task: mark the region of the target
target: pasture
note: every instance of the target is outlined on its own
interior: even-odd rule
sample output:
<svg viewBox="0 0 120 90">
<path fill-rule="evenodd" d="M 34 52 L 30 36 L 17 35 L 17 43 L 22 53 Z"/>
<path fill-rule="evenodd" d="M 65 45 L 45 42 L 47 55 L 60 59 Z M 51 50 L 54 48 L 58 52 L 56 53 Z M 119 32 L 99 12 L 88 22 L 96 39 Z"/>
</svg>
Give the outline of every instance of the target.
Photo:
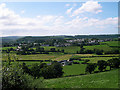
<svg viewBox="0 0 120 90">
<path fill-rule="evenodd" d="M 85 74 L 85 72 L 86 64 L 74 64 L 70 65 L 67 65 L 63 67 L 64 75 L 65 76 L 72 75 L 76 75 Z"/>
<path fill-rule="evenodd" d="M 13 61 L 15 56 L 17 58 L 19 59 L 17 60 L 54 60 L 58 61 L 63 60 L 67 60 L 73 55 L 71 54 L 62 54 L 64 55 L 58 54 L 39 54 L 25 55 L 16 55 L 15 53 L 11 53 L 10 56 Z M 2 53 L 2 60 L 8 60 L 8 54 L 6 53 Z"/>
<path fill-rule="evenodd" d="M 113 70 L 105 72 L 98 73 L 94 74 L 82 75 L 78 76 L 66 77 L 54 79 L 48 79 L 44 81 L 45 85 L 45 88 L 119 88 L 118 83 L 118 69 L 114 70 Z"/>
<path fill-rule="evenodd" d="M 101 42 L 101 44 L 107 44 L 105 45 L 116 47 L 114 46 L 119 46 L 120 41 L 119 43 L 119 41 L 108 41 L 106 42 Z"/>
<path fill-rule="evenodd" d="M 60 50 L 64 49 L 65 54 L 66 53 L 75 54 L 79 49 L 80 51 L 80 47 L 78 46 L 73 46 L 61 47 L 49 46 L 44 46 L 44 48 L 47 52 L 48 50 L 49 52 L 50 48 L 55 48 L 57 51 L 59 49 Z M 42 47 L 43 47 L 43 46 L 42 45 Z"/>
<path fill-rule="evenodd" d="M 110 55 L 102 55 L 88 54 L 39 54 L 25 55 L 17 55 L 14 53 L 10 53 L 11 60 L 15 60 L 16 57 L 18 60 L 55 60 L 53 61 L 67 60 L 71 58 L 72 57 L 78 57 L 82 59 L 83 60 L 87 60 L 85 59 L 91 60 L 87 63 L 97 63 L 98 60 L 105 60 L 106 61 L 110 59 L 118 57 L 120 55 L 115 54 L 117 55 L 112 54 Z M 8 54 L 6 53 L 2 53 L 2 60 L 8 60 Z M 96 57 L 91 57 L 94 56 Z M 115 56 L 117 57 L 112 57 Z"/>
<path fill-rule="evenodd" d="M 11 48 L 16 49 L 18 47 L 2 47 L 2 50 L 6 50 Z M 1 49 L 1 48 L 0 47 L 0 49 Z"/>
<path fill-rule="evenodd" d="M 82 75 L 86 74 L 85 71 L 87 64 L 74 64 L 70 65 L 67 65 L 63 67 L 64 74 L 62 75 L 65 76 L 71 76 L 78 75 Z M 100 71 L 98 69 L 98 67 L 96 67 L 95 72 L 96 72 Z M 110 67 L 108 66 L 107 65 L 106 70 L 110 70 Z"/>
<path fill-rule="evenodd" d="M 110 47 L 107 45 L 95 45 L 91 46 L 84 46 L 85 49 L 94 50 L 94 49 L 98 49 L 106 51 L 109 51 L 114 49 L 118 49 L 119 48 L 114 48 Z"/>
</svg>

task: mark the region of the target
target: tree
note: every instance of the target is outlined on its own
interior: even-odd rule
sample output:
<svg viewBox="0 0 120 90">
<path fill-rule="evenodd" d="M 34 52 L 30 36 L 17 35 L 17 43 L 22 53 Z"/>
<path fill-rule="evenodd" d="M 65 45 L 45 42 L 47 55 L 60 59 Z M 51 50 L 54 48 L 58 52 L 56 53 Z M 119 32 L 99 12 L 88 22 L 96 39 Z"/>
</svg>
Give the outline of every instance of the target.
<svg viewBox="0 0 120 90">
<path fill-rule="evenodd" d="M 42 68 L 48 66 L 44 63 L 45 64 L 41 63 L 39 64 L 37 63 L 36 63 L 32 65 L 30 71 L 31 71 L 31 75 L 35 78 L 39 78 L 41 75 L 40 71 Z"/>
<path fill-rule="evenodd" d="M 62 49 L 61 52 L 64 53 L 64 49 Z"/>
<path fill-rule="evenodd" d="M 26 63 L 23 63 L 21 66 L 24 72 L 30 74 L 31 73 L 29 68 L 27 67 Z"/>
<path fill-rule="evenodd" d="M 55 78 L 60 77 L 64 74 L 63 73 L 62 69 L 63 69 L 61 64 L 57 62 L 56 62 L 51 65 L 54 71 L 54 76 Z"/>
<path fill-rule="evenodd" d="M 113 59 L 110 59 L 107 61 L 108 65 L 109 67 L 110 65 L 110 71 L 113 67 Z"/>
<path fill-rule="evenodd" d="M 44 52 L 44 48 L 42 46 L 40 49 L 40 52 Z"/>
<path fill-rule="evenodd" d="M 57 52 L 60 52 L 60 49 L 57 49 Z"/>
<path fill-rule="evenodd" d="M 55 48 L 51 48 L 50 50 L 51 52 L 55 52 L 57 50 Z"/>
<path fill-rule="evenodd" d="M 12 63 L 12 65 L 7 66 L 9 65 L 4 65 L 2 68 L 2 88 L 5 89 L 21 88 L 23 89 L 26 88 L 32 88 L 36 87 L 37 89 L 38 85 L 37 83 L 33 83 L 35 82 L 33 77 L 25 73 L 24 72 L 20 64 L 16 62 L 13 62 L 15 63 Z M 40 87 L 42 85 L 42 81 L 40 81 L 39 84 Z"/>
<path fill-rule="evenodd" d="M 85 72 L 89 72 L 91 75 L 92 71 L 94 71 L 97 65 L 92 63 L 91 63 L 87 64 L 87 66 Z"/>
<path fill-rule="evenodd" d="M 80 48 L 83 48 L 83 45 L 80 45 Z"/>
<path fill-rule="evenodd" d="M 113 58 L 113 63 L 114 67 L 113 65 L 114 68 L 119 68 L 120 64 L 120 59 L 118 58 Z"/>
<path fill-rule="evenodd" d="M 102 55 L 103 54 L 103 50 L 96 49 L 95 53 L 98 55 Z"/>
<path fill-rule="evenodd" d="M 120 59 L 118 58 L 114 58 L 112 59 L 111 59 L 107 61 L 109 66 L 110 66 L 110 70 L 113 68 L 119 68 L 120 64 Z"/>
<path fill-rule="evenodd" d="M 107 62 L 103 60 L 100 60 L 97 62 L 98 68 L 101 72 L 102 71 L 105 69 L 106 69 L 107 65 Z"/>
<path fill-rule="evenodd" d="M 91 54 L 95 51 L 91 50 L 85 50 L 84 53 L 89 54 Z"/>
<path fill-rule="evenodd" d="M 62 68 L 63 69 L 61 64 L 57 62 L 53 62 L 52 65 L 46 66 L 48 67 L 44 67 L 40 70 L 41 76 L 42 76 L 46 79 L 50 78 L 54 78 L 61 77 L 63 74 Z"/>
</svg>

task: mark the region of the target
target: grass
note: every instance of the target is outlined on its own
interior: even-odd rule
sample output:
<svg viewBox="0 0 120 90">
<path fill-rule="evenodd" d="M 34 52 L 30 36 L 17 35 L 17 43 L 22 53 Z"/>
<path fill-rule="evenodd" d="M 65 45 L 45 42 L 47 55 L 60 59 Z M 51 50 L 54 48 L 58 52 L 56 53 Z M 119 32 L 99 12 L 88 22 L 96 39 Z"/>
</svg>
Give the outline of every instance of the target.
<svg viewBox="0 0 120 90">
<path fill-rule="evenodd" d="M 59 57 L 52 59 L 58 61 L 63 60 L 67 60 L 73 55 L 71 54 L 67 54 L 65 55 L 57 56 Z"/>
<path fill-rule="evenodd" d="M 13 53 L 12 53 L 9 55 L 13 58 L 10 59 L 14 59 L 13 56 L 15 56 L 20 60 L 49 60 L 57 57 L 58 55 L 44 54 L 40 54 L 26 55 L 17 55 Z M 7 58 L 8 58 L 6 53 L 3 53 L 2 56 L 2 60 L 7 60 Z"/>
<path fill-rule="evenodd" d="M 69 58 L 77 56 L 78 57 L 86 57 L 84 58 L 80 58 L 83 60 L 89 59 L 90 61 L 88 62 L 92 63 L 95 63 L 99 60 L 103 60 L 107 61 L 109 59 L 114 58 L 116 58 L 111 56 L 119 56 L 117 55 L 113 55 L 115 54 L 109 55 L 101 55 L 87 54 L 40 54 L 26 55 L 16 55 L 15 53 L 11 53 L 10 55 L 12 58 L 10 59 L 14 60 L 14 57 L 17 57 L 19 61 L 20 60 L 54 60 L 58 61 L 63 60 L 68 60 Z M 2 60 L 7 60 L 8 56 L 7 53 L 2 53 Z M 90 56 L 110 56 L 108 57 L 88 57 Z"/>
<path fill-rule="evenodd" d="M 94 49 L 98 49 L 106 51 L 109 51 L 114 49 L 118 49 L 119 48 L 114 48 L 110 47 L 107 45 L 95 45 L 91 46 L 84 46 L 85 49 L 94 50 Z"/>
<path fill-rule="evenodd" d="M 63 67 L 63 68 L 64 73 L 65 71 L 64 76 L 72 75 L 76 75 L 85 74 L 85 70 L 86 66 L 85 64 L 74 64 L 72 65 L 67 65 Z"/>
<path fill-rule="evenodd" d="M 6 50 L 11 48 L 16 49 L 18 47 L 2 47 L 2 50 Z M 0 49 L 1 49 L 1 48 L 0 47 Z"/>
<path fill-rule="evenodd" d="M 18 58 L 18 60 L 54 60 L 58 61 L 63 60 L 67 60 L 73 55 L 71 54 L 40 54 L 26 55 L 16 55 L 15 53 L 11 53 L 10 55 L 12 58 L 10 59 L 14 60 L 13 56 L 14 58 L 14 56 Z M 8 54 L 7 53 L 3 53 L 2 56 L 2 60 L 7 60 L 8 56 Z"/>
<path fill-rule="evenodd" d="M 66 77 L 54 79 L 50 79 L 44 80 L 45 88 L 118 88 L 118 69 L 114 70 L 110 70 L 112 71 L 103 72 L 94 74 L 83 75 L 79 76 Z"/>
<path fill-rule="evenodd" d="M 85 74 L 85 71 L 87 64 L 71 64 L 73 65 L 69 65 L 63 66 L 63 70 L 64 74 L 63 76 L 67 76 L 76 75 Z M 110 67 L 108 66 L 107 65 L 106 70 L 110 70 Z M 97 73 L 99 71 L 97 66 L 95 70 Z"/>
<path fill-rule="evenodd" d="M 106 42 L 101 42 L 101 44 L 107 44 L 109 46 L 119 46 L 119 41 L 108 41 Z"/>
<path fill-rule="evenodd" d="M 59 50 L 64 49 L 64 52 L 67 53 L 74 53 L 74 54 L 81 49 L 80 48 L 79 46 L 68 46 L 66 47 L 57 47 L 57 49 L 61 49 Z"/>
<path fill-rule="evenodd" d="M 72 61 L 80 63 L 84 62 L 85 61 L 74 60 Z"/>
<path fill-rule="evenodd" d="M 75 53 L 80 50 L 80 47 L 78 46 L 73 46 L 61 47 L 49 46 L 44 46 L 45 51 L 46 50 L 50 50 L 50 48 L 56 48 L 57 51 L 59 49 L 60 50 L 64 49 L 64 52 L 67 53 L 72 53 L 70 54 Z"/>
</svg>

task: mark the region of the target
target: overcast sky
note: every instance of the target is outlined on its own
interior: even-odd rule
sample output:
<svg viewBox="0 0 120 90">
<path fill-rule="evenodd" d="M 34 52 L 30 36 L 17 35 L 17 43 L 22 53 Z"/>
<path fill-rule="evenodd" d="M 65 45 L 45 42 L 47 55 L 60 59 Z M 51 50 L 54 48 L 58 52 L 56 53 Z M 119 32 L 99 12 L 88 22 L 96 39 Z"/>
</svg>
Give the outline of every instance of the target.
<svg viewBox="0 0 120 90">
<path fill-rule="evenodd" d="M 56 35 L 70 35 L 97 34 L 117 34 L 118 32 L 118 3 L 116 2 L 100 2 L 92 1 L 89 1 L 85 2 L 65 2 L 39 2 L 16 2 L 0 3 L 0 31 L 2 31 L 1 36 L 37 36 Z"/>
</svg>

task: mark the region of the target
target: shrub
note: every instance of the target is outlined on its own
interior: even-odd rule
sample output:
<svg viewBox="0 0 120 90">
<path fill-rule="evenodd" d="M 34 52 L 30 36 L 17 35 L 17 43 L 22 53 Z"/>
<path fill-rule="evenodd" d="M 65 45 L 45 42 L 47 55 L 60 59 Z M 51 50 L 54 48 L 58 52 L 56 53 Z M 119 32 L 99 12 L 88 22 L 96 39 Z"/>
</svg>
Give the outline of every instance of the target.
<svg viewBox="0 0 120 90">
<path fill-rule="evenodd" d="M 109 67 L 110 65 L 110 71 L 111 69 L 112 68 L 119 68 L 120 64 L 120 59 L 118 58 L 114 58 L 112 59 L 111 59 L 107 61 L 108 65 Z"/>
<path fill-rule="evenodd" d="M 31 74 L 34 78 L 39 78 L 41 75 L 40 70 L 44 67 L 46 67 L 46 63 L 39 63 L 41 64 L 36 63 L 32 65 L 30 70 Z"/>
<path fill-rule="evenodd" d="M 21 66 L 24 72 L 30 74 L 31 72 L 29 68 L 27 67 L 26 63 L 23 63 Z"/>
<path fill-rule="evenodd" d="M 52 52 L 56 52 L 56 49 L 55 48 L 51 48 L 50 51 Z"/>
<path fill-rule="evenodd" d="M 43 67 L 40 71 L 41 76 L 42 76 L 46 79 L 50 78 L 54 78 L 61 77 L 63 74 L 62 68 L 63 69 L 61 64 L 57 62 L 53 62 L 53 64 L 46 67 Z"/>
<path fill-rule="evenodd" d="M 87 73 L 88 71 L 91 75 L 92 71 L 94 71 L 97 65 L 93 63 L 89 63 L 89 65 L 88 63 L 85 71 Z"/>
<path fill-rule="evenodd" d="M 119 50 L 112 50 L 110 51 L 106 51 L 105 54 L 119 54 Z"/>
<path fill-rule="evenodd" d="M 103 60 L 100 60 L 97 62 L 98 68 L 101 72 L 102 71 L 105 69 L 106 69 L 107 65 L 107 62 Z"/>
<path fill-rule="evenodd" d="M 73 64 L 81 64 L 78 62 L 73 62 Z"/>
<path fill-rule="evenodd" d="M 2 69 L 2 88 L 5 89 L 10 88 L 8 89 L 12 88 L 10 89 L 17 88 L 37 88 L 38 85 L 36 83 L 34 84 L 35 79 L 31 76 L 25 73 L 24 72 L 21 66 L 19 65 L 21 64 L 15 63 L 11 64 L 13 65 L 4 65 Z M 43 87 L 42 86 L 42 81 L 40 81 L 39 84 L 39 86 Z"/>
<path fill-rule="evenodd" d="M 102 55 L 103 54 L 103 50 L 101 50 L 97 49 L 96 51 L 95 49 L 95 53 L 98 55 Z"/>
</svg>

